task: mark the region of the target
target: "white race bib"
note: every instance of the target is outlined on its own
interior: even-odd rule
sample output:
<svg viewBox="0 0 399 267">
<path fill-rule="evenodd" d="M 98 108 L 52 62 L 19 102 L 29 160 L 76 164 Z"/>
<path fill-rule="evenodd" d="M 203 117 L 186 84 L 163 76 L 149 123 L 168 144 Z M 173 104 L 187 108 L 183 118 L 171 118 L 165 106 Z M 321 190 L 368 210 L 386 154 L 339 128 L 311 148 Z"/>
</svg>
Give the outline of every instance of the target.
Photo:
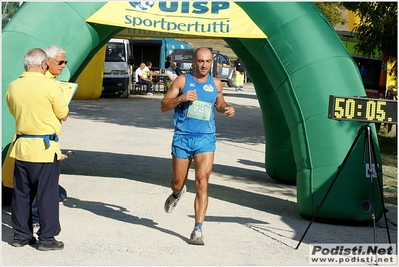
<svg viewBox="0 0 399 267">
<path fill-rule="evenodd" d="M 208 121 L 210 120 L 211 113 L 213 108 L 211 103 L 197 100 L 192 102 L 191 102 L 189 107 L 187 116 L 191 118 Z"/>
</svg>

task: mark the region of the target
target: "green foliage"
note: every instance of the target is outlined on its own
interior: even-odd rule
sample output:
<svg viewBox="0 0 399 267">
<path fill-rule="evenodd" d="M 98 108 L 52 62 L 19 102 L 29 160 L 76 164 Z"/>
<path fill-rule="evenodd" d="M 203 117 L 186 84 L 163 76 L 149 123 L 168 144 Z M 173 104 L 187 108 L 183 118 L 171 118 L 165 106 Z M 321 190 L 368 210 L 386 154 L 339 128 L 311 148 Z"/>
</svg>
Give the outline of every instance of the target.
<svg viewBox="0 0 399 267">
<path fill-rule="evenodd" d="M 2 11 L 3 19 L 9 19 L 15 14 L 19 7 L 19 2 L 2 2 Z"/>
<path fill-rule="evenodd" d="M 2 29 L 17 11 L 19 7 L 20 3 L 18 2 L 3 2 L 1 3 L 2 17 Z"/>
<path fill-rule="evenodd" d="M 323 13 L 329 20 L 333 26 L 340 24 L 342 25 L 346 23 L 346 21 L 342 16 L 342 12 L 345 8 L 343 7 L 342 3 L 338 2 L 314 2 L 314 3 Z"/>
<path fill-rule="evenodd" d="M 393 67 L 390 72 L 393 77 L 397 77 L 397 2 L 346 2 L 342 4 L 349 10 L 354 12 L 361 22 L 353 28 L 353 32 L 357 33 L 357 36 L 360 42 L 356 45 L 355 49 L 362 55 L 372 57 L 376 55 L 376 50 L 388 60 L 393 63 Z"/>
</svg>

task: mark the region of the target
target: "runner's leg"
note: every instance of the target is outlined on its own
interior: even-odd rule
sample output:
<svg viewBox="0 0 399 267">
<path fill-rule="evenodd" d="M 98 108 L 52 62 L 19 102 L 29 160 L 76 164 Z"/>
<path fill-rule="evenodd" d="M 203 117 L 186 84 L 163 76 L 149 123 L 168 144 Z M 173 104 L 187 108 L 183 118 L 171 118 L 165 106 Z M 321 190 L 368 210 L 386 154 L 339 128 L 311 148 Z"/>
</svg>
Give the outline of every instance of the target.
<svg viewBox="0 0 399 267">
<path fill-rule="evenodd" d="M 214 152 L 205 152 L 207 153 L 196 154 L 194 155 L 195 177 L 196 195 L 194 204 L 195 216 L 195 222 L 203 223 L 205 217 L 208 204 L 208 184 L 210 175 L 212 170 L 214 158 Z"/>
<path fill-rule="evenodd" d="M 174 155 L 172 155 L 172 177 L 171 188 L 174 194 L 178 194 L 181 190 L 185 184 L 188 176 L 188 173 L 192 158 L 182 159 L 178 158 Z"/>
</svg>

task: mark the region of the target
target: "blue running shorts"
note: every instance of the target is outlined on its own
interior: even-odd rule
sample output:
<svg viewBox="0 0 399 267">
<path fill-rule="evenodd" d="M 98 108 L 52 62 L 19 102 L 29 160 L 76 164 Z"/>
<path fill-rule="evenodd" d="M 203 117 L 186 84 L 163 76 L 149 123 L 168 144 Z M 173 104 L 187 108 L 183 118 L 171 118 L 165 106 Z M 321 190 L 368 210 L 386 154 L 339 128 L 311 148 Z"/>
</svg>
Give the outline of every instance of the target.
<svg viewBox="0 0 399 267">
<path fill-rule="evenodd" d="M 176 135 L 176 133 L 173 137 L 172 146 L 172 154 L 176 156 L 177 158 L 186 159 L 194 156 L 192 155 L 208 152 L 215 152 L 216 148 L 216 136 L 213 134 L 203 134 L 181 135 Z"/>
</svg>

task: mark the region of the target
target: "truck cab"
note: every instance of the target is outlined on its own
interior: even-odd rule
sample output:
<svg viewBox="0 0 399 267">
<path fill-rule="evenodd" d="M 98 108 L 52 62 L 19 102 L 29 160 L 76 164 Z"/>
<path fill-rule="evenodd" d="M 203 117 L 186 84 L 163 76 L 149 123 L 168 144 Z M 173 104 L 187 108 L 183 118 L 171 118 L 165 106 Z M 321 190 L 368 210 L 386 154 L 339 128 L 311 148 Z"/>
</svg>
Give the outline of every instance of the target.
<svg viewBox="0 0 399 267">
<path fill-rule="evenodd" d="M 177 40 L 172 38 L 159 38 L 139 39 L 133 38 L 135 39 L 130 39 L 131 46 L 133 50 L 133 54 L 137 61 L 138 65 L 142 62 L 152 61 L 152 71 L 158 71 L 165 68 L 166 57 L 172 53 L 176 50 L 187 49 L 192 49 L 191 45 L 186 42 Z"/>
<path fill-rule="evenodd" d="M 132 75 L 130 65 L 134 65 L 134 57 L 133 57 L 129 40 L 125 39 L 120 39 L 112 38 L 106 45 L 106 50 L 104 66 L 104 72 L 102 88 L 102 96 L 109 95 L 121 95 L 128 92 L 129 87 L 131 84 L 131 79 Z"/>
<path fill-rule="evenodd" d="M 226 55 L 221 54 L 219 51 L 212 51 L 213 56 L 214 60 L 211 69 L 211 76 L 219 78 L 223 82 L 227 83 L 228 87 L 234 87 L 235 83 L 234 82 L 234 66 Z M 182 71 L 183 73 L 192 72 L 192 62 L 194 54 L 194 49 L 176 49 L 171 53 L 172 61 L 176 63 Z"/>
<path fill-rule="evenodd" d="M 174 49 L 170 55 L 172 59 L 173 62 L 181 69 L 183 73 L 186 73 L 190 71 L 191 70 L 194 52 L 194 50 L 192 49 Z"/>
</svg>

